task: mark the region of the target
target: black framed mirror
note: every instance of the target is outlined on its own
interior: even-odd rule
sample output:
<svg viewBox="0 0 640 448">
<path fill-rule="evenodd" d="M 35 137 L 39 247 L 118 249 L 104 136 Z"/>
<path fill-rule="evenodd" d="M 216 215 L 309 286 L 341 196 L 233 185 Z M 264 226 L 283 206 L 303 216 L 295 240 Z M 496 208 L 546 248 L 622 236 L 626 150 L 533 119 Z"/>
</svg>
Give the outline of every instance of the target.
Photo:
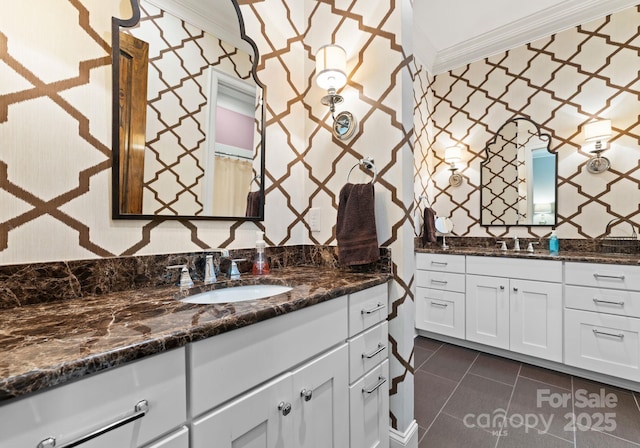
<svg viewBox="0 0 640 448">
<path fill-rule="evenodd" d="M 481 226 L 555 226 L 557 222 L 557 155 L 550 151 L 550 134 L 541 133 L 539 126 L 534 122 L 526 118 L 514 118 L 505 122 L 485 148 L 486 158 L 481 164 Z"/>
<path fill-rule="evenodd" d="M 112 213 L 113 219 L 187 219 L 260 220 L 264 218 L 265 132 L 264 115 L 265 88 L 256 75 L 259 56 L 256 44 L 245 32 L 244 22 L 237 0 L 131 0 L 132 17 L 127 20 L 112 18 L 113 104 Z"/>
</svg>

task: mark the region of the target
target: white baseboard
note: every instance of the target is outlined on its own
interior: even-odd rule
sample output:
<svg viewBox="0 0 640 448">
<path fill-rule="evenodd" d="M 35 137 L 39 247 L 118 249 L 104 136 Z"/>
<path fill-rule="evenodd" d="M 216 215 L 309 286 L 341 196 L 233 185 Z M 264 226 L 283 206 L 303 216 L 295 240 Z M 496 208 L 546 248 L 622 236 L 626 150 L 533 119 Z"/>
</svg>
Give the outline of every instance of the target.
<svg viewBox="0 0 640 448">
<path fill-rule="evenodd" d="M 418 448 L 418 427 L 417 423 L 414 419 L 404 433 L 396 430 L 392 428 L 389 429 L 389 436 L 390 440 L 389 447 L 392 448 Z"/>
</svg>

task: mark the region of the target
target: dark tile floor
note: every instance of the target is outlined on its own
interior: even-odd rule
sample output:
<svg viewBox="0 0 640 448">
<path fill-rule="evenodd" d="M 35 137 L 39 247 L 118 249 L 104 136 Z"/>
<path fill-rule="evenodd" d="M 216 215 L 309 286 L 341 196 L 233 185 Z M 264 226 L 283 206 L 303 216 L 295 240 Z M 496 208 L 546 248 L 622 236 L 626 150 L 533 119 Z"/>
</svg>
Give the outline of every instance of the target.
<svg viewBox="0 0 640 448">
<path fill-rule="evenodd" d="M 415 343 L 415 417 L 419 426 L 419 448 L 455 448 L 459 447 L 524 448 L 530 447 L 559 448 L 623 448 L 640 447 L 640 394 L 519 362 L 417 336 Z"/>
</svg>

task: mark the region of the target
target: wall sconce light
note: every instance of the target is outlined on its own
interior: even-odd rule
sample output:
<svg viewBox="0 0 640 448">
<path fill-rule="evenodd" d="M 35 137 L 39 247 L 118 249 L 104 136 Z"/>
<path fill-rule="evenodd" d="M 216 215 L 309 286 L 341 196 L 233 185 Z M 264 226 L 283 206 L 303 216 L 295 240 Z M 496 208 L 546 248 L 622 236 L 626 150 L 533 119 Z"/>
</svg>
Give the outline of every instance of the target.
<svg viewBox="0 0 640 448">
<path fill-rule="evenodd" d="M 342 140 L 347 139 L 352 136 L 355 131 L 356 125 L 356 121 L 353 115 L 348 112 L 341 112 L 335 115 L 335 105 L 343 103 L 343 97 L 337 93 L 337 90 L 343 87 L 347 81 L 346 68 L 346 53 L 344 49 L 337 45 L 325 45 L 319 49 L 316 55 L 316 83 L 323 89 L 327 90 L 327 94 L 321 100 L 322 104 L 329 106 L 333 120 L 333 133 L 335 137 Z"/>
<path fill-rule="evenodd" d="M 547 214 L 549 214 L 552 212 L 551 205 L 550 203 L 535 203 L 534 206 L 534 214 L 539 214 L 539 224 L 544 225 L 546 224 Z"/>
<path fill-rule="evenodd" d="M 458 146 L 452 146 L 445 149 L 445 162 L 451 164 L 449 169 L 452 173 L 449 179 L 449 184 L 454 187 L 460 186 L 462 183 L 462 174 L 457 173 L 458 169 L 455 164 L 462 160 L 462 148 Z"/>
<path fill-rule="evenodd" d="M 587 143 L 595 143 L 594 149 L 591 149 L 590 152 L 596 154 L 587 162 L 587 170 L 591 173 L 597 174 L 606 171 L 610 166 L 610 161 L 606 158 L 601 156 L 601 153 L 607 149 L 607 142 L 612 135 L 611 128 L 611 120 L 600 120 L 591 122 L 584 124 L 584 138 Z"/>
</svg>

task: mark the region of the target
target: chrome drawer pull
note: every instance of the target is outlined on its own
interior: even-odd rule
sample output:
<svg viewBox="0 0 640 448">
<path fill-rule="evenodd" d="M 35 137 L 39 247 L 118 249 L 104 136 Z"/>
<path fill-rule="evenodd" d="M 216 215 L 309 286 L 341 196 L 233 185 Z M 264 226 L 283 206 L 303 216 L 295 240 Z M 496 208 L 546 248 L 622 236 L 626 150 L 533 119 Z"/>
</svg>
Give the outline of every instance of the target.
<svg viewBox="0 0 640 448">
<path fill-rule="evenodd" d="M 431 305 L 440 307 L 444 308 L 448 307 L 448 304 L 439 303 L 437 302 L 431 301 Z"/>
<path fill-rule="evenodd" d="M 449 282 L 447 281 L 433 279 L 431 279 L 431 283 L 443 284 L 445 285 Z"/>
<path fill-rule="evenodd" d="M 377 306 L 371 309 L 367 310 L 361 310 L 361 314 L 372 314 L 384 308 L 385 308 L 386 305 L 381 303 L 378 303 Z"/>
<path fill-rule="evenodd" d="M 431 261 L 431 265 L 444 266 L 448 266 L 448 262 L 443 262 Z"/>
<path fill-rule="evenodd" d="M 369 389 L 368 390 L 365 386 L 362 390 L 363 394 L 364 393 L 370 394 L 374 392 L 384 384 L 387 380 L 383 376 L 379 376 L 379 381 L 373 386 Z"/>
<path fill-rule="evenodd" d="M 625 301 L 612 301 L 602 300 L 597 298 L 593 298 L 593 301 L 597 304 L 601 303 L 604 304 L 616 305 L 620 306 L 624 306 Z"/>
<path fill-rule="evenodd" d="M 377 349 L 376 349 L 372 352 L 368 354 L 363 353 L 362 356 L 362 358 L 370 359 L 372 358 L 381 352 L 386 349 L 386 345 L 381 344 L 383 343 L 378 343 Z"/>
<path fill-rule="evenodd" d="M 606 275 L 595 273 L 593 274 L 596 279 L 601 278 L 616 279 L 620 280 L 624 280 L 626 276 L 622 275 L 617 276 L 615 275 Z"/>
<path fill-rule="evenodd" d="M 103 427 L 89 433 L 66 444 L 58 446 L 55 438 L 51 437 L 41 441 L 37 446 L 37 448 L 70 448 L 75 447 L 104 434 L 141 418 L 145 416 L 149 409 L 149 405 L 147 400 L 142 400 L 135 405 L 133 414 L 113 422 Z"/>
<path fill-rule="evenodd" d="M 600 331 L 596 329 L 593 329 L 593 332 L 596 336 L 599 335 L 609 336 L 621 339 L 625 338 L 623 333 L 616 334 L 605 332 Z"/>
</svg>

